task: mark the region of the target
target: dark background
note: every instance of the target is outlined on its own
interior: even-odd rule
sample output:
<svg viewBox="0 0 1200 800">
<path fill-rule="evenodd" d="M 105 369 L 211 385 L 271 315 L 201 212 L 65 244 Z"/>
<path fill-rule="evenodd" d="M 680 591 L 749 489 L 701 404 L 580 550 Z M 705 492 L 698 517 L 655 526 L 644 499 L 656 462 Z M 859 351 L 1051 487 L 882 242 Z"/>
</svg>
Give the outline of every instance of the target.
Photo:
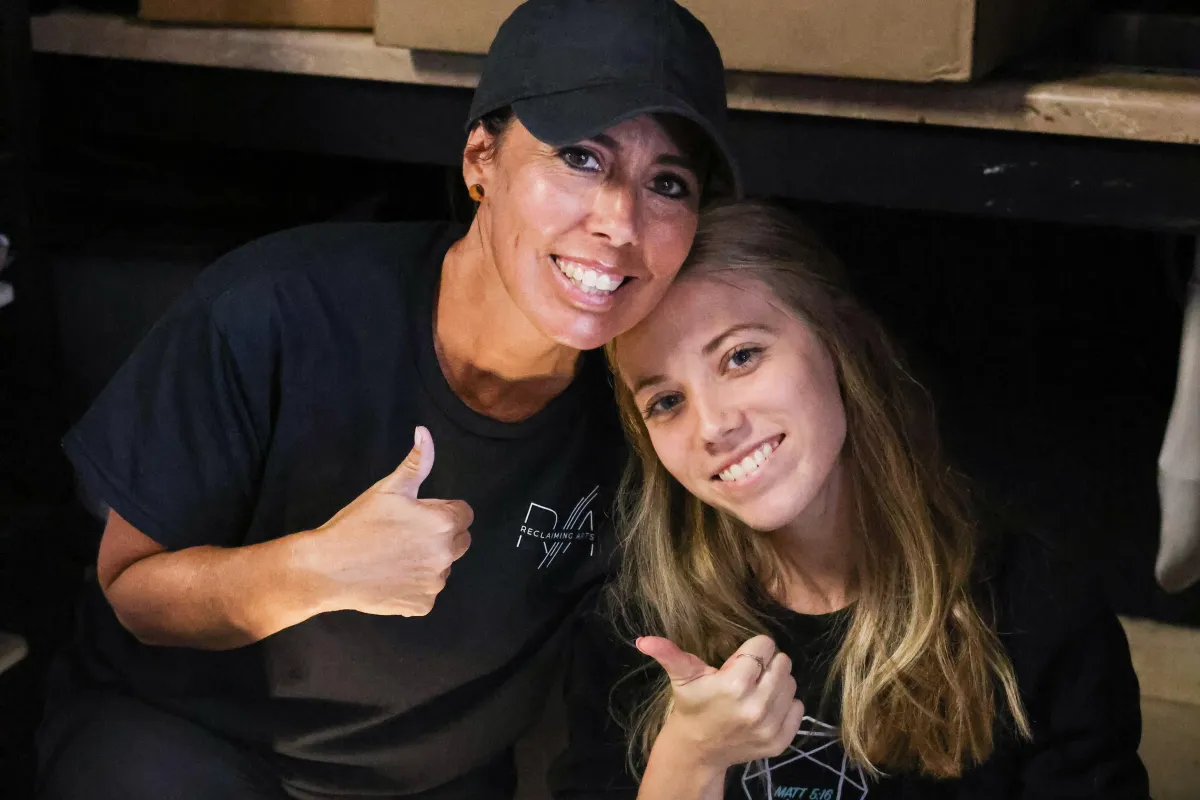
<svg viewBox="0 0 1200 800">
<path fill-rule="evenodd" d="M 235 147 L 115 133 L 81 118 L 56 87 L 73 72 L 57 60 L 21 60 L 20 3 L 6 0 L 0 28 L 0 225 L 18 243 L 18 258 L 0 278 L 15 285 L 18 302 L 0 311 L 0 629 L 20 632 L 31 642 L 31 657 L 0 679 L 0 797 L 14 797 L 31 770 L 29 736 L 39 713 L 41 680 L 50 656 L 70 633 L 73 599 L 95 551 L 100 526 L 80 504 L 57 441 L 174 296 L 214 257 L 256 236 L 293 225 L 332 219 L 396 220 L 462 216 L 461 180 L 453 168 Z M 848 264 L 861 294 L 886 320 L 936 397 L 949 450 L 987 498 L 1097 568 L 1119 613 L 1200 627 L 1200 587 L 1172 597 L 1157 589 L 1152 571 L 1157 542 L 1156 460 L 1174 387 L 1183 294 L 1195 244 L 1176 221 L 1158 230 L 1036 221 L 1036 201 L 994 218 L 914 210 L 899 180 L 944 180 L 935 172 L 914 176 L 899 169 L 879 180 L 897 182 L 895 204 L 791 202 L 819 227 Z M 777 161 L 827 158 L 819 149 L 837 138 L 816 128 L 807 139 L 775 142 L 755 153 L 760 173 Z M 1104 7 L 1195 11 L 1193 2 L 1106 2 Z M 856 196 L 832 175 L 823 177 L 840 198 Z M 133 3 L 91 2 L 88 7 L 132 8 Z M 840 152 L 841 164 L 873 155 Z"/>
</svg>

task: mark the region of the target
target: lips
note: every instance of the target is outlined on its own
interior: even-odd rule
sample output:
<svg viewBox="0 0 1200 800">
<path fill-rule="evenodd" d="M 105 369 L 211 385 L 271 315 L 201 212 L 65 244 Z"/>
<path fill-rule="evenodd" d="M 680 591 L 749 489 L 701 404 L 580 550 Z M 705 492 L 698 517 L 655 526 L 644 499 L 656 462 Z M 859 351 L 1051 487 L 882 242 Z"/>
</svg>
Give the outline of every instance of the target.
<svg viewBox="0 0 1200 800">
<path fill-rule="evenodd" d="M 737 459 L 731 461 L 711 478 L 726 483 L 736 483 L 757 474 L 763 465 L 767 463 L 785 437 L 780 434 L 756 445 L 740 455 Z"/>
<path fill-rule="evenodd" d="M 596 263 L 579 261 L 563 256 L 553 255 L 552 259 L 559 272 L 585 293 L 606 296 L 612 294 L 626 281 L 627 277 Z"/>
</svg>

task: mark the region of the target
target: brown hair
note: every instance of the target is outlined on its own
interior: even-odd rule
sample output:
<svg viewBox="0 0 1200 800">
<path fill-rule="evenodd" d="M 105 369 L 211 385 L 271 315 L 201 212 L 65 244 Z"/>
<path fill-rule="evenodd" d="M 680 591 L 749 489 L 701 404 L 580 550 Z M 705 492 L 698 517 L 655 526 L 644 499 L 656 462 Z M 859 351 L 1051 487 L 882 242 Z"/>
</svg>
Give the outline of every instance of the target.
<svg viewBox="0 0 1200 800">
<path fill-rule="evenodd" d="M 972 586 L 980 532 L 968 514 L 961 480 L 943 461 L 929 397 L 905 367 L 878 320 L 847 291 L 840 263 L 812 232 L 780 208 L 745 201 L 716 207 L 703 213 L 694 247 L 678 278 L 713 276 L 750 278 L 765 286 L 821 339 L 835 364 L 848 422 L 844 458 L 856 539 L 853 584 L 857 596 L 825 693 L 840 685 L 841 739 L 850 758 L 873 775 L 884 769 L 909 770 L 950 778 L 991 755 L 999 702 L 1021 737 L 1030 735 L 1013 668 Z M 779 560 L 769 543 L 731 516 L 698 500 L 672 477 L 657 458 L 643 420 L 628 388 L 618 379 L 617 398 L 634 453 L 618 499 L 623 565 L 609 598 L 621 624 L 636 635 L 655 632 L 714 665 L 723 662 L 750 636 L 768 632 L 755 596 L 779 594 Z M 634 716 L 630 758 L 647 754 L 671 707 L 671 686 L 664 678 Z M 620 338 L 607 349 L 614 368 Z"/>
</svg>

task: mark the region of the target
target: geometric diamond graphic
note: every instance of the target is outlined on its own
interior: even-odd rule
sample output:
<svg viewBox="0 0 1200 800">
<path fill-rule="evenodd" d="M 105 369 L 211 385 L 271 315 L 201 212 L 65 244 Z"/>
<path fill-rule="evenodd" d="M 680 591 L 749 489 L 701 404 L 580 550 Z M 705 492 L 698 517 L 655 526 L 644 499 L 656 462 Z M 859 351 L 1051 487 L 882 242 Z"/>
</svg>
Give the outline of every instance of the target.
<svg viewBox="0 0 1200 800">
<path fill-rule="evenodd" d="M 742 784 L 747 800 L 775 799 L 777 794 L 772 775 L 782 768 L 800 761 L 806 760 L 837 776 L 836 794 L 828 800 L 864 800 L 868 793 L 868 784 L 862 769 L 856 765 L 851 764 L 840 746 L 836 728 L 813 718 L 805 716 L 792 743 L 785 752 L 774 758 L 754 761 L 747 764 L 742 777 Z M 765 783 L 766 795 L 752 793 L 752 786 L 755 782 L 761 788 Z M 779 796 L 784 798 L 786 793 L 780 788 Z"/>
</svg>

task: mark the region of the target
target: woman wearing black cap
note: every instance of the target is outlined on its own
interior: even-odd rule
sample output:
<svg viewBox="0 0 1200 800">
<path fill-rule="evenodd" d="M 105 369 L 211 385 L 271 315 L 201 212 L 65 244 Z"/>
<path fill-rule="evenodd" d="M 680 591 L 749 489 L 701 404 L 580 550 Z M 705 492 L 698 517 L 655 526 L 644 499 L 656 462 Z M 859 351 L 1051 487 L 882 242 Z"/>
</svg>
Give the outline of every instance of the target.
<svg viewBox="0 0 1200 800">
<path fill-rule="evenodd" d="M 507 797 L 513 789 L 511 745 L 530 724 L 560 661 L 573 608 L 604 574 L 612 543 L 605 512 L 624 457 L 606 374 L 592 356 L 580 356 L 640 321 L 660 299 L 691 246 L 701 200 L 718 186 L 737 186 L 724 139 L 724 90 L 720 55 L 704 27 L 671 0 L 532 0 L 512 15 L 492 47 L 472 111 L 462 171 L 479 210 L 469 230 L 448 224 L 324 225 L 286 232 L 246 246 L 213 265 L 145 340 L 64 444 L 84 483 L 111 508 L 79 643 L 58 672 L 39 742 L 41 796 L 49 798 Z"/>
</svg>

